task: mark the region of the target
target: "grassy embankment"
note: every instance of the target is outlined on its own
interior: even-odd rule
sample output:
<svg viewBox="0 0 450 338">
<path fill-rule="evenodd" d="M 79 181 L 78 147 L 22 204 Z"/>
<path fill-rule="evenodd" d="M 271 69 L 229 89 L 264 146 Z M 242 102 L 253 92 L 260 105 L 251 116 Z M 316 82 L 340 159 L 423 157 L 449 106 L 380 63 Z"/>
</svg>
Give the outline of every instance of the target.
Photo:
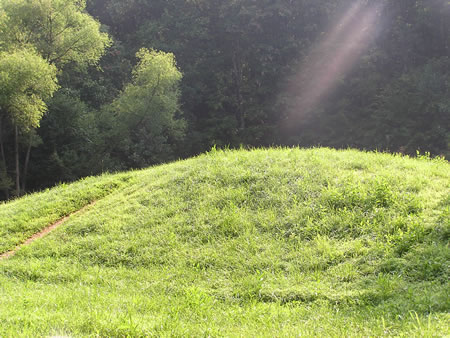
<svg viewBox="0 0 450 338">
<path fill-rule="evenodd" d="M 167 335 L 180 336 L 278 336 L 282 335 L 339 336 L 437 336 L 449 334 L 449 300 L 450 167 L 449 162 L 352 151 L 275 149 L 271 150 L 213 152 L 193 159 L 134 172 L 92 178 L 32 195 L 0 206 L 0 253 L 13 248 L 36 231 L 95 200 L 96 204 L 71 218 L 49 235 L 20 250 L 13 258 L 0 261 L 0 336 L 90 335 L 111 336 Z"/>
</svg>

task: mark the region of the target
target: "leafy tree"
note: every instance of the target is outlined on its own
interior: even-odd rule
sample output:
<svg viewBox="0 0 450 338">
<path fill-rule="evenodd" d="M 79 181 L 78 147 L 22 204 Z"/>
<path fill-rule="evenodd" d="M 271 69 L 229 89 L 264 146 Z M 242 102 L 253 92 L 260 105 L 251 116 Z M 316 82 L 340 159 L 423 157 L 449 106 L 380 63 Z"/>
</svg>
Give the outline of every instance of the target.
<svg viewBox="0 0 450 338">
<path fill-rule="evenodd" d="M 85 11 L 86 2 L 81 0 L 0 0 L 0 51 L 11 52 L 18 50 L 33 50 L 35 59 L 40 56 L 46 64 L 55 65 L 59 71 L 68 64 L 85 65 L 96 64 L 110 42 L 108 35 L 100 31 L 100 24 Z M 15 139 L 19 139 L 19 130 L 27 134 L 28 141 L 23 172 L 23 178 L 22 191 L 26 188 L 25 183 L 31 149 L 36 140 L 35 133 L 30 129 L 38 127 L 43 112 L 47 109 L 43 100 L 31 103 L 29 98 L 20 103 L 22 107 L 20 113 L 11 106 L 9 110 L 13 117 L 15 128 Z M 16 193 L 20 194 L 19 181 L 19 160 L 18 140 L 15 144 L 16 164 Z M 24 57 L 20 60 L 25 62 L 24 69 L 32 69 L 28 65 L 35 61 Z M 42 100 L 52 95 L 41 95 Z M 43 85 L 49 82 L 42 78 Z M 28 105 L 41 108 L 27 108 Z M 6 65 L 4 69 L 5 75 L 8 70 Z M 20 96 L 20 89 L 15 100 Z"/>
<path fill-rule="evenodd" d="M 132 167 L 140 167 L 170 159 L 173 155 L 173 144 L 181 140 L 184 134 L 185 122 L 180 117 L 178 100 L 179 94 L 178 86 L 182 76 L 176 65 L 174 55 L 170 53 L 158 52 L 153 50 L 141 49 L 136 55 L 139 61 L 133 72 L 133 82 L 127 86 L 112 105 L 111 109 L 117 116 L 117 125 L 113 127 L 116 131 L 112 141 L 116 148 L 116 152 L 120 148 L 122 159 Z"/>
<path fill-rule="evenodd" d="M 56 65 L 60 68 L 71 61 L 78 64 L 95 64 L 103 54 L 106 47 L 110 45 L 110 40 L 107 34 L 100 31 L 100 24 L 85 12 L 86 2 L 82 0 L 0 0 L 0 8 L 4 19 L 0 24 L 0 39 L 6 46 L 31 46 L 37 50 L 40 55 L 50 63 Z"/>
<path fill-rule="evenodd" d="M 16 180 L 16 195 L 20 195 L 21 191 L 20 180 L 19 151 L 19 129 L 29 134 L 30 144 L 33 137 L 31 132 L 32 128 L 38 127 L 43 114 L 48 109 L 44 101 L 52 96 L 58 87 L 56 77 L 56 67 L 50 64 L 36 53 L 31 51 L 21 50 L 9 53 L 5 52 L 0 53 L 0 106 L 2 110 L 2 114 L 1 119 L 8 118 L 14 126 L 14 144 Z M 2 157 L 2 165 L 4 172 L 6 169 L 6 160 L 4 155 L 3 142 L 0 137 Z M 26 164 L 29 160 L 29 150 L 28 151 L 25 160 Z"/>
<path fill-rule="evenodd" d="M 317 22 L 324 15 L 323 2 L 311 1 L 294 2 L 289 0 L 261 1 L 242 0 L 232 1 L 205 0 L 201 1 L 187 1 L 183 0 L 142 2 L 133 0 L 121 2 L 113 0 L 107 3 L 91 0 L 93 12 L 109 22 L 122 40 L 130 46 L 130 50 L 140 45 L 171 51 L 176 55 L 183 74 L 181 103 L 189 124 L 188 137 L 192 153 L 202 151 L 214 144 L 223 145 L 228 144 L 233 146 L 242 143 L 257 145 L 273 144 L 276 125 L 282 114 L 275 106 L 277 95 L 282 89 L 283 78 L 292 71 L 292 64 L 315 34 L 320 33 Z"/>
</svg>

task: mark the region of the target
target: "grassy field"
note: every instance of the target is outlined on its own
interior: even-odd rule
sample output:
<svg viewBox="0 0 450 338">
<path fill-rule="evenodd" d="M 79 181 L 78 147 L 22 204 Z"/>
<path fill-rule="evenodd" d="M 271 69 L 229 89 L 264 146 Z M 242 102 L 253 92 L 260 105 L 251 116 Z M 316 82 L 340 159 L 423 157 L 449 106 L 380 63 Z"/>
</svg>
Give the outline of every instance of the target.
<svg viewBox="0 0 450 338">
<path fill-rule="evenodd" d="M 450 334 L 450 270 L 450 164 L 444 160 L 416 159 L 385 154 L 323 149 L 272 149 L 248 151 L 213 151 L 196 158 L 134 172 L 90 178 L 0 205 L 0 253 L 10 250 L 40 229 L 94 201 L 94 205 L 71 217 L 51 234 L 19 250 L 15 256 L 0 261 L 0 336 L 268 336 L 399 336 L 410 337 L 445 336 Z"/>
</svg>

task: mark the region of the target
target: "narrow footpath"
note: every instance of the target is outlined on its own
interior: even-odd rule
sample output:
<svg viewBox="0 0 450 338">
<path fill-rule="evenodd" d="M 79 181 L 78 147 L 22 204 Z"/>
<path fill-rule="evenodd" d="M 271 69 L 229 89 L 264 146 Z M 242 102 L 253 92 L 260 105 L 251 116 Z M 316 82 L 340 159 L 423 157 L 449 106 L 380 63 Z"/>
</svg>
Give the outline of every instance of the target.
<svg viewBox="0 0 450 338">
<path fill-rule="evenodd" d="M 22 243 L 18 245 L 13 249 L 4 253 L 0 254 L 0 260 L 7 259 L 15 255 L 21 248 L 29 245 L 35 241 L 42 238 L 66 222 L 69 218 L 73 216 L 81 213 L 87 209 L 95 204 L 95 201 L 85 206 L 81 209 L 70 214 L 62 218 L 56 222 L 48 226 L 39 232 L 33 235 Z"/>
</svg>

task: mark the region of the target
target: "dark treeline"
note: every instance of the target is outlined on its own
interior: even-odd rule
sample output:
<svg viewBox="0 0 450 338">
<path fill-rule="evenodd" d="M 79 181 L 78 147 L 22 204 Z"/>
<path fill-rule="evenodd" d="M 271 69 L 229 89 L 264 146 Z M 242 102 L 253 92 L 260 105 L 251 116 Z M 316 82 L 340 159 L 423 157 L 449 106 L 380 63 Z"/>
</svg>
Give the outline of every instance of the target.
<svg viewBox="0 0 450 338">
<path fill-rule="evenodd" d="M 414 154 L 418 151 L 449 157 L 450 138 L 450 3 L 442 0 L 374 0 L 370 1 L 324 0 L 88 0 L 82 9 L 101 24 L 100 30 L 110 36 L 99 62 L 80 62 L 76 57 L 60 64 L 55 60 L 59 88 L 45 101 L 48 109 L 37 128 L 18 128 L 18 152 L 21 163 L 30 162 L 22 169 L 22 190 L 34 190 L 101 172 L 139 168 L 201 153 L 215 145 L 222 147 L 285 145 L 347 147 Z M 16 147 L 14 135 L 18 122 L 2 111 L 0 126 L 4 164 L 1 169 L 0 182 L 5 197 L 18 191 L 14 184 Z"/>
</svg>

